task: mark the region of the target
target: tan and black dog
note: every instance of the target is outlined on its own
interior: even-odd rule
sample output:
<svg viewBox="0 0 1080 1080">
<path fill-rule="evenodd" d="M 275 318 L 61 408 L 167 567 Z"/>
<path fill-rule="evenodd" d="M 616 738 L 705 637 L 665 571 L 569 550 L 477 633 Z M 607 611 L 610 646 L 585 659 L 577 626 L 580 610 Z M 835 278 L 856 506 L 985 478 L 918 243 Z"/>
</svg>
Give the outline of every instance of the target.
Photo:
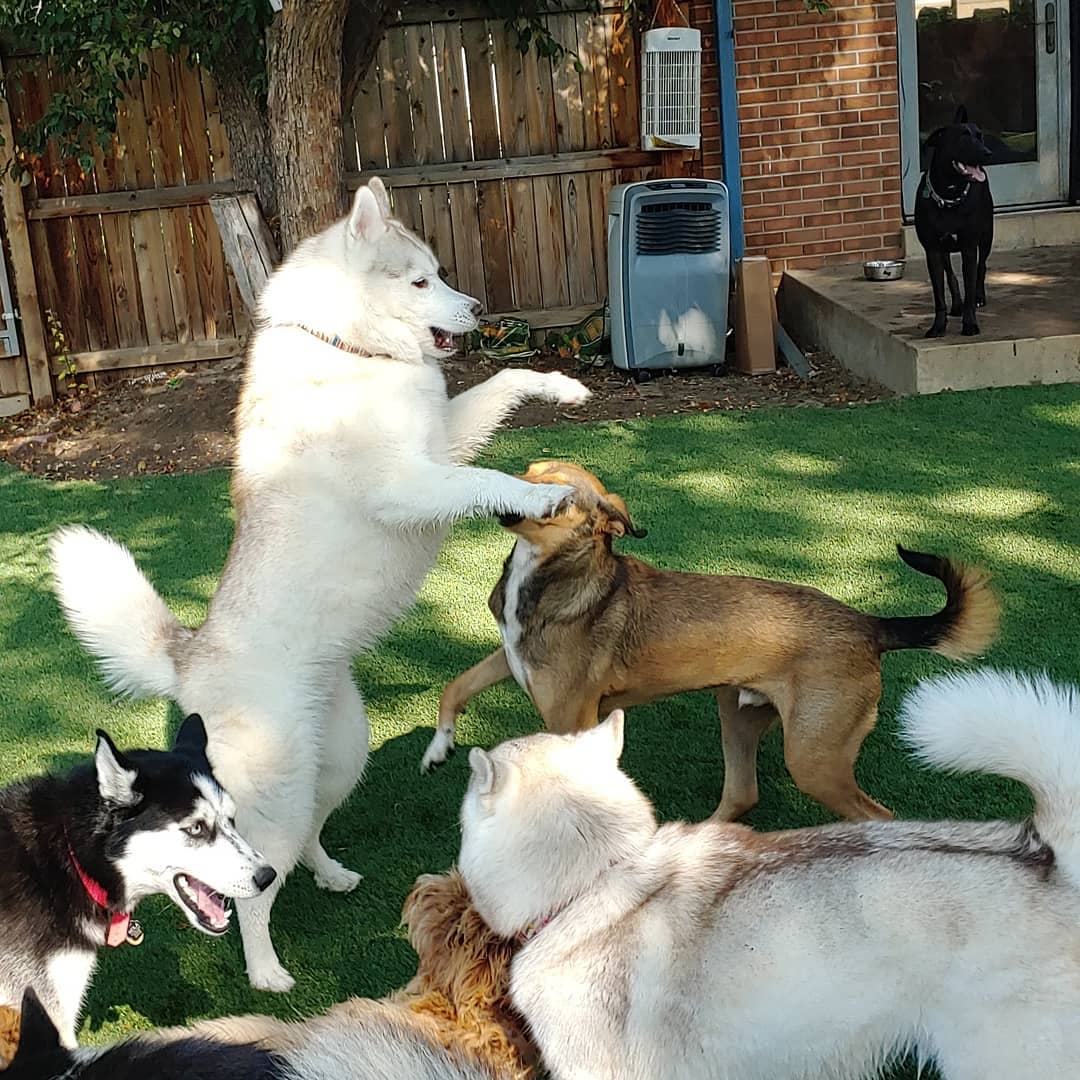
<svg viewBox="0 0 1080 1080">
<path fill-rule="evenodd" d="M 579 493 L 576 503 L 554 517 L 538 520 L 503 517 L 502 524 L 519 538 L 488 601 L 499 626 L 504 646 L 448 684 L 440 699 L 438 729 L 423 759 L 424 770 L 443 761 L 453 748 L 456 719 L 474 694 L 511 676 L 527 691 L 549 730 L 562 734 L 590 727 L 610 711 L 691 690 L 714 688 L 718 702 L 725 767 L 723 795 L 715 817 L 733 821 L 758 802 L 756 756 L 760 737 L 778 718 L 782 723 L 786 766 L 799 788 L 841 816 L 853 819 L 890 817 L 890 812 L 858 788 L 853 769 L 862 742 L 875 725 L 881 688 L 880 656 L 888 650 L 926 648 L 960 661 L 981 653 L 996 637 L 1000 609 L 983 571 L 931 555 L 897 549 L 911 568 L 941 580 L 948 594 L 945 606 L 934 615 L 882 618 L 860 612 L 811 587 L 753 578 L 666 572 L 612 551 L 613 537 L 637 535 L 624 502 L 588 471 L 572 464 L 542 461 L 529 466 L 525 480 L 573 485 Z"/>
</svg>

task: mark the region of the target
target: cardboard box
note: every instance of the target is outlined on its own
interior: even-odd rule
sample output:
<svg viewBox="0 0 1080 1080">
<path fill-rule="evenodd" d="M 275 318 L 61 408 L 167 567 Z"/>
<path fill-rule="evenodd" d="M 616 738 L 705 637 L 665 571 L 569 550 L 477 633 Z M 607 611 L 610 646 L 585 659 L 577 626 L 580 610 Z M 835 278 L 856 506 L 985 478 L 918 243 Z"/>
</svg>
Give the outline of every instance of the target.
<svg viewBox="0 0 1080 1080">
<path fill-rule="evenodd" d="M 746 374 L 761 374 L 774 372 L 776 368 L 775 298 L 772 287 L 769 260 L 763 256 L 746 256 L 736 264 L 736 286 L 735 369 Z"/>
</svg>

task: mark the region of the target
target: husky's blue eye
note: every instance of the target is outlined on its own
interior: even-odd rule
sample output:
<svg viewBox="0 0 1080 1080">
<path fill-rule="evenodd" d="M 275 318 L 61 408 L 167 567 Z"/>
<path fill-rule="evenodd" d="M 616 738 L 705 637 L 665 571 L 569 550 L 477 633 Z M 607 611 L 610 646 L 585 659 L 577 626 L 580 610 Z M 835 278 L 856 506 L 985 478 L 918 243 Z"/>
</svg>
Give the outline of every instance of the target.
<svg viewBox="0 0 1080 1080">
<path fill-rule="evenodd" d="M 204 837 L 207 831 L 206 825 L 202 822 L 196 822 L 184 828 L 185 833 L 191 837 L 196 839 Z"/>
<path fill-rule="evenodd" d="M 412 283 L 414 287 L 422 289 L 427 288 L 429 284 L 427 278 L 422 278 L 413 281 Z"/>
</svg>

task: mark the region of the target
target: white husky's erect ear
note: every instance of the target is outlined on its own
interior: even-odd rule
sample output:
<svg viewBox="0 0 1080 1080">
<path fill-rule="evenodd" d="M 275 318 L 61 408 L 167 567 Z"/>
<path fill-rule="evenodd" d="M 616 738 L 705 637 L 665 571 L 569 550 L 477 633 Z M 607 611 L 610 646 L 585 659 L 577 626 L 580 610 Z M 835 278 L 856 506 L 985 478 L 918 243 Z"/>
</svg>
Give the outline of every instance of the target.
<svg viewBox="0 0 1080 1080">
<path fill-rule="evenodd" d="M 479 794 L 484 795 L 490 794 L 494 789 L 496 779 L 494 762 L 486 752 L 478 747 L 474 747 L 469 753 L 469 762 L 471 770 L 477 782 L 477 790 Z"/>
<path fill-rule="evenodd" d="M 386 231 L 385 216 L 378 196 L 370 185 L 358 189 L 353 203 L 348 222 L 348 233 L 350 238 L 363 242 L 370 242 L 375 240 Z M 385 188 L 382 193 L 385 200 Z"/>
<path fill-rule="evenodd" d="M 589 737 L 594 747 L 617 763 L 620 759 L 624 743 L 624 731 L 625 715 L 623 710 L 617 708 L 605 720 L 589 733 Z"/>
<path fill-rule="evenodd" d="M 392 217 L 390 199 L 382 179 L 376 176 L 369 180 L 367 187 L 374 195 L 384 218 Z"/>
<path fill-rule="evenodd" d="M 98 739 L 95 754 L 95 765 L 99 791 L 101 798 L 118 806 L 128 807 L 136 805 L 143 797 L 133 789 L 137 773 L 117 749 L 107 733 L 99 729 L 96 733 Z"/>
</svg>

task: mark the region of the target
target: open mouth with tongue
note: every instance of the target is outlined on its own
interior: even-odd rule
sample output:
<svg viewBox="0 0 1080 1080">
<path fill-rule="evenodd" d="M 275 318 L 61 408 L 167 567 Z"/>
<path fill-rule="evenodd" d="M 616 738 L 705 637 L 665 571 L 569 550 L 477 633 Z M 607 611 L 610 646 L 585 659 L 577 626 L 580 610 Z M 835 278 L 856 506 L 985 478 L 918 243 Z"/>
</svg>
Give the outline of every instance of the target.
<svg viewBox="0 0 1080 1080">
<path fill-rule="evenodd" d="M 225 898 L 211 889 L 202 882 L 186 874 L 181 873 L 174 876 L 173 882 L 176 892 L 184 906 L 191 914 L 193 923 L 206 934 L 219 935 L 225 933 L 229 927 L 231 912 L 225 907 Z"/>
<path fill-rule="evenodd" d="M 971 165 L 958 161 L 954 160 L 952 164 L 955 170 L 968 180 L 981 183 L 986 181 L 986 176 L 983 168 L 977 165 Z"/>
<path fill-rule="evenodd" d="M 430 327 L 436 349 L 441 352 L 450 353 L 455 351 L 457 347 L 452 333 L 435 327 Z"/>
</svg>

